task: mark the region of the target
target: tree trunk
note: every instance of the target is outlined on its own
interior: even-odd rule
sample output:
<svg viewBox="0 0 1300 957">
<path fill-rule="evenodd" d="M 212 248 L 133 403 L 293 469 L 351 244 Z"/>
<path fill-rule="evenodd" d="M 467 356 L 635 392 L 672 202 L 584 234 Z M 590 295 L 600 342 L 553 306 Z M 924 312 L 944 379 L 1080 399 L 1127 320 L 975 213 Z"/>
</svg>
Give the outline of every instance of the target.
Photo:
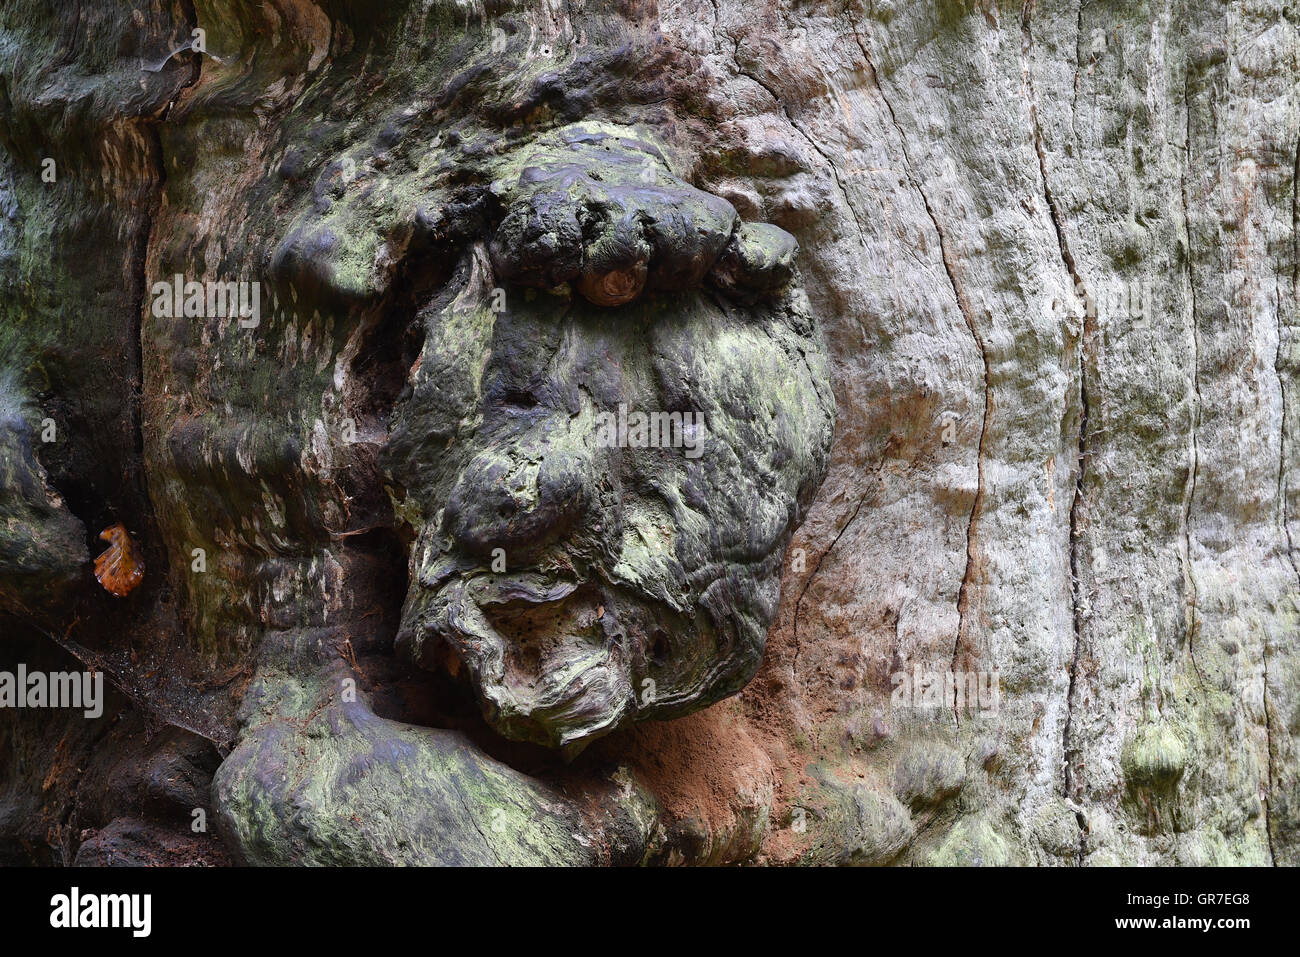
<svg viewBox="0 0 1300 957">
<path fill-rule="evenodd" d="M 0 709 L 0 860 L 193 862 L 1096 864 L 1294 864 L 1300 862 L 1297 454 L 1300 121 L 1298 9 L 1282 2 L 901 0 L 561 0 L 356 4 L 343 0 L 194 0 L 133 12 L 115 3 L 6 1 L 0 21 L 0 672 L 100 669 L 109 679 L 102 716 Z M 711 443 L 648 471 L 557 438 L 486 446 L 568 415 L 568 433 L 633 394 L 669 413 L 702 409 Z M 438 576 L 487 574 L 502 532 L 538 573 L 457 605 Z M 615 642 L 593 698 L 521 705 L 587 661 L 579 632 Z M 101 588 L 90 563 L 120 521 L 145 575 L 125 596 Z M 224 284 L 245 310 L 185 309 L 192 282 Z M 653 614 L 613 583 L 635 580 L 664 598 Z"/>
</svg>

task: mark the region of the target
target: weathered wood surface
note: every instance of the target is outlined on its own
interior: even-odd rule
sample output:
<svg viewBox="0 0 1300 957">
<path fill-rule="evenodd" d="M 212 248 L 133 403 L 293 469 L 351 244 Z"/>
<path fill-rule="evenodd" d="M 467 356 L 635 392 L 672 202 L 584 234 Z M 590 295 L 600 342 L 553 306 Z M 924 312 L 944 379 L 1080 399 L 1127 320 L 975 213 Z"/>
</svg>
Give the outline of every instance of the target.
<svg viewBox="0 0 1300 957">
<path fill-rule="evenodd" d="M 121 853 L 144 860 L 768 862 L 1109 864 L 1296 863 L 1300 804 L 1296 431 L 1300 115 L 1295 4 L 1251 2 L 652 2 L 386 3 L 202 0 L 149 6 L 5 0 L 0 23 L 0 666 L 104 667 L 116 689 L 103 722 L 0 710 L 0 858 L 93 862 Z M 434 559 L 447 528 L 490 561 L 492 489 L 454 485 L 480 427 L 507 429 L 544 409 L 589 414 L 620 389 L 669 409 L 729 410 L 734 463 L 699 485 L 674 471 L 639 476 L 663 501 L 630 516 L 648 570 L 660 525 L 679 561 L 646 576 L 749 637 L 723 653 L 695 614 L 662 614 L 662 645 L 645 608 L 581 589 L 553 604 L 568 626 L 511 611 L 480 635 L 596 632 L 624 619 L 641 632 L 596 698 L 503 698 L 472 643 L 421 643 L 450 633 L 448 601 L 419 596 L 461 566 Z M 528 561 L 560 523 L 585 527 L 583 567 L 617 568 L 619 529 L 601 481 L 636 483 L 552 439 L 565 474 L 498 469 L 539 494 L 512 531 Z M 574 123 L 624 138 L 651 173 L 596 201 L 589 176 L 573 243 L 539 209 L 524 169 L 574 161 Z M 259 321 L 158 315 L 153 284 L 184 279 L 260 282 Z M 106 594 L 91 574 L 98 533 L 120 520 L 138 544 L 146 577 L 126 598 Z M 681 661 L 695 691 L 649 718 L 687 712 L 745 684 L 741 693 L 675 721 L 636 723 L 645 667 Z M 694 574 L 713 560 L 747 571 L 707 597 Z M 591 211 L 618 207 L 638 230 L 587 231 Z M 603 349 L 627 356 L 625 380 L 602 379 L 589 359 Z M 574 665 L 591 648 L 562 642 L 527 660 Z M 927 674 L 969 680 L 961 700 L 927 693 Z M 195 787 L 147 789 L 161 761 Z M 201 804 L 221 838 L 194 839 L 187 822 Z M 680 235 L 658 201 L 698 210 Z M 798 241 L 794 284 L 784 285 L 785 234 Z M 583 327 L 584 300 L 619 313 Z M 554 282 L 571 282 L 564 305 L 547 314 Z M 823 460 L 832 394 L 835 438 Z"/>
</svg>

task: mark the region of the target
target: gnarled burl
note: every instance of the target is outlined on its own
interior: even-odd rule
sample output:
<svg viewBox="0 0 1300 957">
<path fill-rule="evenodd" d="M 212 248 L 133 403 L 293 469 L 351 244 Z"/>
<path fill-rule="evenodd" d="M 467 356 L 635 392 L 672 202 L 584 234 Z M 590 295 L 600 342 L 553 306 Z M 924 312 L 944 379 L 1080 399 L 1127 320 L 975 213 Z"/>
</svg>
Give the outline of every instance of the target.
<svg viewBox="0 0 1300 957">
<path fill-rule="evenodd" d="M 398 641 L 413 659 L 429 667 L 464 668 L 491 725 L 508 737 L 557 746 L 582 742 L 634 720 L 681 716 L 737 691 L 756 671 L 775 606 L 783 547 L 824 470 L 832 419 L 823 353 L 803 298 L 788 286 L 796 244 L 776 226 L 743 226 L 730 204 L 672 177 L 659 150 L 630 129 L 578 123 L 538 137 L 496 167 L 486 196 L 488 241 L 464 250 L 456 274 L 415 316 L 425 340 L 393 412 L 380 466 L 414 532 L 410 582 Z M 622 407 L 661 425 L 666 446 L 631 431 L 620 444 L 605 435 Z M 456 229 L 444 219 L 426 230 Z"/>
</svg>

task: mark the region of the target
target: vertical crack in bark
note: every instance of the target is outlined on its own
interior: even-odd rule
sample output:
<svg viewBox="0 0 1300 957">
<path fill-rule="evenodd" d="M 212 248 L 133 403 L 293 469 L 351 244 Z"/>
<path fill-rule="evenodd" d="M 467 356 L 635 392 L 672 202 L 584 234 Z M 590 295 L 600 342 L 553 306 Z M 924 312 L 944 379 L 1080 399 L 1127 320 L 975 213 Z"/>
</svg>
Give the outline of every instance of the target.
<svg viewBox="0 0 1300 957">
<path fill-rule="evenodd" d="M 1079 0 L 1076 17 L 1076 41 L 1075 45 L 1076 61 L 1074 73 L 1071 106 L 1071 128 L 1076 150 L 1079 153 L 1081 142 L 1078 134 L 1077 121 L 1077 112 L 1080 77 L 1083 67 L 1083 8 L 1086 0 Z"/>
<path fill-rule="evenodd" d="M 1192 168 L 1191 133 L 1190 72 L 1184 78 L 1185 139 L 1182 196 L 1184 228 L 1187 239 L 1187 278 L 1189 295 L 1193 369 L 1191 379 L 1193 391 L 1190 415 L 1188 476 L 1185 484 L 1182 508 L 1183 553 L 1182 557 L 1185 595 L 1185 629 L 1189 655 L 1200 682 L 1204 687 L 1204 680 L 1195 657 L 1195 637 L 1199 629 L 1199 594 L 1192 562 L 1191 531 L 1191 517 L 1199 470 L 1199 431 L 1201 400 L 1199 373 L 1200 361 L 1200 344 L 1197 318 L 1199 314 L 1195 279 L 1192 228 L 1190 217 L 1190 200 L 1187 177 Z"/>
<path fill-rule="evenodd" d="M 725 35 L 734 40 L 721 29 L 720 13 L 718 5 L 718 0 L 710 0 L 713 11 L 713 28 L 711 32 L 711 38 L 713 42 L 713 50 L 716 55 L 719 49 L 718 38 L 720 34 Z"/>
<path fill-rule="evenodd" d="M 1273 749 L 1268 689 L 1269 681 L 1267 645 L 1267 634 L 1263 640 L 1262 656 L 1263 680 L 1262 706 L 1264 713 L 1266 737 L 1266 762 L 1268 781 L 1262 799 L 1265 812 L 1265 832 L 1272 866 L 1276 867 L 1277 863 L 1272 834 L 1271 792 L 1274 780 Z"/>
<path fill-rule="evenodd" d="M 1068 242 L 1060 209 L 1051 189 L 1030 64 L 1033 41 L 1030 18 L 1035 0 L 1026 0 L 1022 10 L 1022 71 L 1035 151 L 1037 156 L 1045 202 L 1057 238 L 1059 253 L 1077 292 L 1083 297 L 1085 308 L 1081 324 L 1079 352 L 1079 425 L 1076 454 L 1076 481 L 1069 516 L 1070 566 L 1073 643 L 1068 682 L 1066 716 L 1062 734 L 1062 779 L 1063 797 L 1074 805 L 1079 832 L 1078 864 L 1082 865 L 1087 853 L 1087 822 L 1082 806 L 1082 783 L 1075 780 L 1073 765 L 1078 756 L 1072 740 L 1074 705 L 1077 694 L 1078 664 L 1082 643 L 1084 613 L 1079 558 L 1087 463 L 1090 402 L 1088 386 L 1089 364 L 1095 365 L 1096 303 L 1087 290 Z"/>
<path fill-rule="evenodd" d="M 1286 557 L 1293 574 L 1300 583 L 1300 569 L 1295 558 L 1295 547 L 1289 524 L 1289 514 L 1286 489 L 1286 441 L 1288 422 L 1287 392 L 1283 370 L 1283 308 L 1280 280 L 1275 287 L 1275 304 L 1277 328 L 1277 345 L 1274 364 L 1280 394 L 1279 457 L 1277 488 L 1279 504 L 1279 517 L 1285 541 Z M 1269 701 L 1268 637 L 1266 633 L 1263 638 L 1261 653 L 1263 672 L 1262 704 L 1265 721 L 1268 781 L 1263 796 L 1266 836 L 1272 865 L 1276 867 L 1277 862 L 1272 833 L 1271 792 L 1275 781 L 1274 752 Z M 1300 299 L 1300 138 L 1298 136 L 1293 166 L 1292 211 L 1292 303 Z"/>
<path fill-rule="evenodd" d="M 1286 539 L 1288 560 L 1300 583 L 1300 571 L 1295 558 L 1295 547 L 1291 534 L 1285 480 L 1285 456 L 1287 428 L 1287 400 L 1280 359 L 1282 352 L 1282 308 L 1280 301 L 1277 308 L 1278 336 L 1278 351 L 1274 362 L 1278 376 L 1282 408 L 1279 445 L 1279 483 L 1281 518 Z M 1277 867 L 1277 859 L 1273 839 L 1271 808 L 1271 793 L 1275 782 L 1274 755 L 1269 697 L 1268 636 L 1265 635 L 1261 650 L 1264 682 L 1262 699 L 1265 721 L 1268 775 L 1269 779 L 1264 799 L 1266 832 L 1272 864 Z M 1293 168 L 1292 212 L 1292 304 L 1300 300 L 1300 137 L 1298 135 Z"/>
<path fill-rule="evenodd" d="M 958 658 L 967 639 L 969 624 L 970 589 L 976 563 L 976 525 L 981 514 L 985 490 L 985 470 L 986 443 L 992 408 L 991 366 L 986 345 L 975 321 L 973 311 L 958 276 L 956 261 L 946 234 L 928 198 L 915 174 L 915 167 L 907 151 L 906 137 L 891 103 L 886 95 L 871 57 L 854 25 L 854 36 L 865 61 L 873 82 L 885 106 L 897 135 L 909 182 L 919 196 L 935 230 L 945 271 L 961 314 L 981 356 L 985 392 L 980 434 L 977 450 L 977 489 L 968 518 L 966 534 L 966 560 L 957 600 L 958 626 L 953 649 L 951 670 L 955 677 L 958 671 Z M 956 690 L 954 686 L 953 713 L 959 725 L 960 721 Z"/>
<path fill-rule="evenodd" d="M 793 612 L 792 637 L 794 647 L 792 665 L 792 674 L 797 676 L 801 645 L 798 628 L 799 616 L 804 597 L 814 578 L 818 575 L 825 560 L 835 548 L 843 535 L 856 519 L 861 509 L 872 493 L 870 486 L 859 500 L 850 517 L 839 530 L 830 544 L 820 555 L 812 571 L 808 574 L 796 599 Z"/>
<path fill-rule="evenodd" d="M 1278 381 L 1281 409 L 1279 435 L 1279 457 L 1277 485 L 1281 523 L 1286 540 L 1287 560 L 1293 574 L 1300 578 L 1295 562 L 1287 518 L 1287 509 L 1285 495 L 1285 445 L 1287 418 L 1286 390 L 1281 368 L 1282 352 L 1282 315 L 1281 286 L 1280 281 L 1275 287 L 1275 304 L 1278 342 L 1275 354 L 1274 370 Z M 1277 866 L 1272 836 L 1271 793 L 1274 781 L 1273 743 L 1269 702 L 1268 635 L 1266 631 L 1262 637 L 1261 656 L 1263 675 L 1262 705 L 1266 736 L 1266 765 L 1267 783 L 1262 796 L 1265 814 L 1265 830 L 1272 866 Z M 1297 147 L 1297 161 L 1300 162 L 1300 143 Z M 1295 242 L 1294 232 L 1295 228 L 1293 208 L 1293 246 Z"/>
</svg>

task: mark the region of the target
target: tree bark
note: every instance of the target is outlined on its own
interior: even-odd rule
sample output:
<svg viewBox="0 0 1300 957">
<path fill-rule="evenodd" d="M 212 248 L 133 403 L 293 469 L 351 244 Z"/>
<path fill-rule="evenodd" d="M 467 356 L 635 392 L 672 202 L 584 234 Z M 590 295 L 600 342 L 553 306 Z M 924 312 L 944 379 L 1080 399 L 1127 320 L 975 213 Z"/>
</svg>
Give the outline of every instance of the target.
<svg viewBox="0 0 1300 957">
<path fill-rule="evenodd" d="M 1297 435 L 1300 172 L 1299 10 L 1279 1 L 893 0 L 527 0 L 465 4 L 198 0 L 133 12 L 113 3 L 6 1 L 0 21 L 0 669 L 102 669 L 112 687 L 103 717 L 0 709 L 0 860 L 393 863 L 1294 864 L 1300 862 Z M 545 750 L 547 733 L 480 710 L 455 661 L 402 652 L 444 496 L 416 482 L 459 449 L 422 416 L 395 412 L 435 387 L 454 397 L 457 370 L 417 372 L 434 346 L 392 316 L 426 314 L 441 292 L 551 296 L 553 260 L 497 230 L 528 177 L 516 168 L 569 162 L 564 131 L 593 125 L 653 157 L 655 195 L 721 198 L 739 223 L 775 225 L 799 242 L 789 286 L 773 252 L 746 248 L 724 215 L 708 262 L 682 254 L 665 214 L 639 207 L 650 271 L 674 256 L 703 303 L 791 332 L 791 410 L 760 451 L 800 439 L 747 471 L 776 490 L 741 506 L 756 529 L 773 508 L 771 608 L 759 572 L 727 592 L 736 620 L 768 629 L 758 674 L 697 694 L 669 720 L 625 721 L 577 754 Z M 185 280 L 262 282 L 262 327 L 158 316 L 153 288 L 179 273 Z M 104 592 L 91 573 L 101 530 L 121 521 L 138 547 L 144 581 L 125 598 Z M 585 298 L 612 309 L 640 294 L 644 273 L 573 277 Z M 747 254 L 752 293 L 700 275 Z M 692 632 L 684 613 L 667 646 L 731 661 Z M 268 766 L 300 775 L 292 788 L 262 788 Z M 149 791 L 157 768 L 180 769 L 181 786 Z M 777 373 L 756 373 L 746 423 Z M 708 392 L 714 363 L 701 361 L 687 390 Z M 710 492 L 695 515 L 722 516 L 725 496 Z M 402 428 L 412 433 L 406 467 L 392 464 Z M 818 451 L 834 395 L 834 441 Z M 647 323 L 677 314 L 650 304 Z"/>
</svg>

